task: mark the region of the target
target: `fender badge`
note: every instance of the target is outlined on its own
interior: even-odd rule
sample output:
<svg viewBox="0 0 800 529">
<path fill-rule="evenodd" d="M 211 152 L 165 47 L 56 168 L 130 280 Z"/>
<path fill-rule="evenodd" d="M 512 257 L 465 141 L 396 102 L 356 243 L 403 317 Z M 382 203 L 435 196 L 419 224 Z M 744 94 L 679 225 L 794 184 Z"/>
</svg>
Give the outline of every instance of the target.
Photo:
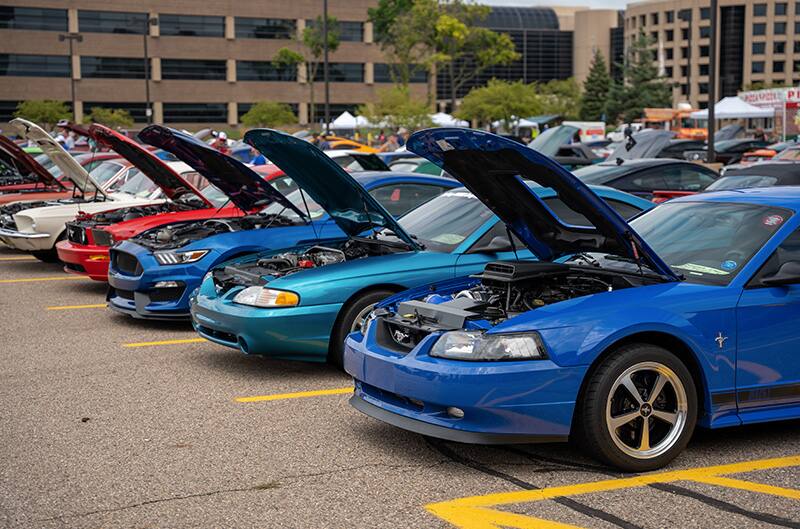
<svg viewBox="0 0 800 529">
<path fill-rule="evenodd" d="M 723 336 L 722 332 L 719 332 L 717 338 L 716 336 L 715 340 L 718 344 L 719 348 L 722 349 L 724 345 L 725 341 L 727 341 L 728 337 L 727 336 Z"/>
</svg>

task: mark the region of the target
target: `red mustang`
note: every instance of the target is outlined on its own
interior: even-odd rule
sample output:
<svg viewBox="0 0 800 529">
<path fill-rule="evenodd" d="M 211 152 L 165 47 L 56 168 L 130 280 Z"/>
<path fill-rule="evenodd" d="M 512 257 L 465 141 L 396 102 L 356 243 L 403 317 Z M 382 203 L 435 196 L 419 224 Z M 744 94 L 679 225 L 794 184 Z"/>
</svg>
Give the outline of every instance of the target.
<svg viewBox="0 0 800 529">
<path fill-rule="evenodd" d="M 219 219 L 241 216 L 247 213 L 235 205 L 235 198 L 229 198 L 214 186 L 208 185 L 200 191 L 186 180 L 186 175 L 180 176 L 166 163 L 150 152 L 148 148 L 112 130 L 100 125 L 92 125 L 90 133 L 97 143 L 114 150 L 132 163 L 159 186 L 171 201 L 159 206 L 128 207 L 108 212 L 82 216 L 67 224 L 68 239 L 56 244 L 59 259 L 64 262 L 66 271 L 87 276 L 96 281 L 107 281 L 110 247 L 117 242 L 134 236 L 142 232 L 162 225 L 215 218 Z M 282 177 L 286 180 L 284 186 L 294 186 L 288 178 L 274 164 L 253 168 L 267 179 L 271 180 Z"/>
</svg>

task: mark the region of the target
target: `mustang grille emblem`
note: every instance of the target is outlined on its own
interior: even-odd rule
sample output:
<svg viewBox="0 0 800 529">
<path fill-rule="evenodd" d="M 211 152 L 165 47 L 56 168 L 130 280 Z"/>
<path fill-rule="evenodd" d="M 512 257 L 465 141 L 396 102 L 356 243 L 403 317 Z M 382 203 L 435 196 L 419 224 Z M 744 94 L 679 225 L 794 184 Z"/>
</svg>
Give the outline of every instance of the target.
<svg viewBox="0 0 800 529">
<path fill-rule="evenodd" d="M 722 349 L 724 345 L 728 338 L 727 336 L 723 336 L 722 332 L 719 332 L 717 337 L 715 339 L 720 349 Z"/>
<path fill-rule="evenodd" d="M 392 336 L 395 341 L 400 344 L 407 344 L 409 339 L 409 335 L 400 330 L 397 330 L 393 331 Z"/>
</svg>

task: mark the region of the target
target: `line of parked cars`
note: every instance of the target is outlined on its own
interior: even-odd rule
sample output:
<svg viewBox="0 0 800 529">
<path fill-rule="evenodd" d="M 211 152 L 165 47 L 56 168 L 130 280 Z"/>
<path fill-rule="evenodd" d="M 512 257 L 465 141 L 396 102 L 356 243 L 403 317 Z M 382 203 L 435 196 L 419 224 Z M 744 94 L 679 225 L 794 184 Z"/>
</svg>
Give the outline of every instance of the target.
<svg viewBox="0 0 800 529">
<path fill-rule="evenodd" d="M 273 130 L 253 129 L 243 139 L 271 162 L 254 168 L 190 135 L 156 124 L 143 129 L 135 141 L 99 124 L 84 133 L 111 157 L 99 163 L 77 161 L 35 124 L 17 118 L 11 125 L 54 162 L 49 171 L 12 142 L 0 140 L 0 163 L 6 168 L 0 198 L 14 196 L 0 207 L 0 241 L 45 261 L 60 260 L 69 272 L 108 282 L 108 308 L 139 319 L 189 319 L 200 337 L 245 354 L 333 363 L 354 377 L 353 407 L 381 421 L 420 434 L 469 443 L 517 443 L 577 440 L 598 459 L 627 471 L 645 471 L 666 465 L 686 446 L 696 426 L 714 428 L 800 417 L 800 338 L 793 325 L 800 303 L 800 191 L 787 176 L 792 164 L 761 162 L 720 175 L 687 160 L 643 157 L 658 147 L 642 136 L 605 161 L 569 171 L 552 157 L 514 141 L 482 131 L 442 128 L 415 132 L 407 149 L 438 171 L 392 171 L 372 153 L 326 154 L 302 139 Z M 413 158 L 394 155 L 391 164 Z"/>
</svg>

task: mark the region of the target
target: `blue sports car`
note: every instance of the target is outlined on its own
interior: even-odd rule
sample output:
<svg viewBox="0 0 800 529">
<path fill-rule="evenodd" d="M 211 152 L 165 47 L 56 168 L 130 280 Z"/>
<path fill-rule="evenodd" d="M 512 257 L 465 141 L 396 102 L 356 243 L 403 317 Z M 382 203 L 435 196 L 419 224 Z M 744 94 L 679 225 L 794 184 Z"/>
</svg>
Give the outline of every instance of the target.
<svg viewBox="0 0 800 529">
<path fill-rule="evenodd" d="M 750 189 L 696 195 L 669 201 L 627 222 L 570 173 L 534 151 L 479 131 L 436 129 L 412 135 L 409 148 L 440 165 L 489 206 L 541 261 L 491 261 L 480 274 L 398 294 L 378 305 L 366 318 L 361 330 L 346 338 L 344 369 L 356 379 L 351 403 L 362 412 L 398 427 L 434 437 L 470 443 L 512 443 L 577 439 L 599 459 L 628 471 L 644 471 L 664 466 L 682 451 L 697 425 L 714 428 L 800 417 L 800 336 L 796 324 L 800 311 L 800 192 L 797 188 Z M 555 189 L 563 201 L 589 221 L 583 226 L 558 221 L 546 204 L 520 182 L 520 175 Z"/>
<path fill-rule="evenodd" d="M 228 261 L 213 270 L 205 280 L 191 306 L 193 323 L 200 336 L 246 353 L 315 361 L 328 360 L 341 366 L 343 342 L 347 334 L 358 329 L 364 317 L 379 300 L 410 287 L 481 271 L 487 261 L 515 257 L 523 259 L 533 257 L 521 242 L 511 240 L 505 226 L 468 191 L 461 188 L 444 193 L 410 212 L 396 221 L 364 191 L 350 195 L 319 194 L 328 197 L 323 205 L 348 237 L 311 242 L 298 246 Z M 354 189 L 352 177 L 310 144 L 276 132 L 255 130 L 244 137 L 303 186 L 312 176 L 332 189 Z M 627 218 L 653 206 L 650 202 L 607 188 L 597 190 L 614 209 Z M 586 222 L 556 197 L 553 190 L 539 187 L 534 191 L 548 207 L 574 222 Z"/>
<path fill-rule="evenodd" d="M 344 184 L 324 181 L 327 175 L 303 174 L 294 181 L 284 178 L 268 182 L 248 167 L 191 136 L 165 127 L 155 125 L 146 128 L 139 135 L 142 140 L 172 153 L 194 168 L 229 198 L 240 210 L 255 213 L 236 217 L 221 212 L 220 217 L 172 223 L 154 228 L 119 243 L 110 250 L 108 305 L 110 309 L 139 318 L 166 319 L 189 318 L 189 295 L 199 286 L 204 275 L 215 265 L 238 256 L 314 241 L 345 236 L 335 219 L 326 213 L 327 207 L 338 205 L 335 200 L 352 198 L 362 204 L 362 194 L 370 198 L 370 209 L 379 202 L 397 216 L 449 189 L 460 186 L 456 180 L 446 178 L 385 172 L 361 173 Z M 271 184 L 295 190 L 285 196 Z"/>
</svg>

